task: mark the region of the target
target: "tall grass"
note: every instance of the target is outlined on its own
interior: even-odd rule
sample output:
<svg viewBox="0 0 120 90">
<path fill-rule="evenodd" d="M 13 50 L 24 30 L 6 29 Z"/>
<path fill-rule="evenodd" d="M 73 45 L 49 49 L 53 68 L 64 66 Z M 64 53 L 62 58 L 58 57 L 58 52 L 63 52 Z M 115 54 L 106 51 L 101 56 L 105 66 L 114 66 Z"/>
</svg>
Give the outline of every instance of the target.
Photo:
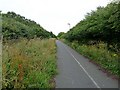
<svg viewBox="0 0 120 90">
<path fill-rule="evenodd" d="M 119 76 L 120 76 L 119 69 L 119 61 L 118 63 L 119 58 L 119 54 L 115 52 L 109 51 L 107 48 L 106 44 L 101 42 L 102 43 L 100 43 L 96 45 L 91 45 L 79 44 L 79 43 L 75 41 L 71 42 L 69 42 L 65 40 L 62 41 L 64 42 L 70 46 L 78 52 L 84 56 L 90 59 L 90 61 L 92 61 L 99 65 L 101 67 L 108 72 L 114 75 Z"/>
<path fill-rule="evenodd" d="M 3 88 L 53 88 L 55 87 L 54 76 L 57 73 L 56 68 L 56 49 L 55 40 L 53 39 L 39 40 L 41 39 L 32 39 L 28 41 L 27 39 L 21 39 L 17 41 L 10 41 L 4 44 L 3 47 Z"/>
<path fill-rule="evenodd" d="M 2 39 L 0 39 L 0 89 L 2 89 Z"/>
</svg>

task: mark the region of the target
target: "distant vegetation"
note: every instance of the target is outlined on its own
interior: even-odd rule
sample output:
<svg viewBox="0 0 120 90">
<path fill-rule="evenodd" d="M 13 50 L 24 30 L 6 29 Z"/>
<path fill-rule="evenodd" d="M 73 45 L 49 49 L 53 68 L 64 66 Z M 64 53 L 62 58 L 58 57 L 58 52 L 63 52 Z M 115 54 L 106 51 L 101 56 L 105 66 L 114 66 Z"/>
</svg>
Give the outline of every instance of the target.
<svg viewBox="0 0 120 90">
<path fill-rule="evenodd" d="M 17 39 L 22 37 L 25 38 L 30 39 L 36 37 L 38 37 L 42 39 L 44 38 L 48 38 L 57 37 L 51 32 L 46 31 L 43 27 L 36 23 L 36 22 L 29 19 L 27 19 L 24 17 L 20 15 L 13 12 L 9 12 L 6 14 L 2 13 L 1 16 L 2 14 L 2 32 L 4 39 Z"/>
<path fill-rule="evenodd" d="M 96 11 L 92 11 L 91 13 L 87 13 L 87 14 L 85 17 L 85 19 L 81 20 L 77 25 L 72 28 L 66 33 L 61 35 L 61 33 L 60 32 L 59 37 L 61 37 L 67 40 L 67 43 L 79 52 L 84 55 L 92 59 L 98 63 L 104 68 L 117 75 L 119 74 L 119 65 L 118 60 L 119 62 L 120 46 L 120 3 L 119 1 L 115 1 L 113 2 L 112 2 L 105 7 L 98 7 Z"/>
<path fill-rule="evenodd" d="M 64 38 L 64 34 L 66 34 L 64 32 L 60 32 L 57 37 L 60 38 Z"/>
</svg>

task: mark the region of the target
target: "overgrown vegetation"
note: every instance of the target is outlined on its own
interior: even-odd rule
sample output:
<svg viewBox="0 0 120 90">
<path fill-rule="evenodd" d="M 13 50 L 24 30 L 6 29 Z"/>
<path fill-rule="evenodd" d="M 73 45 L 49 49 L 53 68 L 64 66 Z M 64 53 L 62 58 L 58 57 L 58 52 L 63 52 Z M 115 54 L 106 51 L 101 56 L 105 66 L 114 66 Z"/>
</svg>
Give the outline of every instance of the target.
<svg viewBox="0 0 120 90">
<path fill-rule="evenodd" d="M 55 75 L 57 74 L 56 67 L 56 49 L 55 40 L 56 36 L 51 32 L 46 31 L 45 29 L 34 21 L 33 21 L 13 12 L 8 12 L 7 14 L 3 13 L 0 12 L 0 17 L 2 14 L 2 31 L 3 41 L 3 45 L 2 50 L 3 48 L 2 57 L 2 81 L 3 79 L 2 88 L 46 88 L 53 88 L 55 87 L 54 76 Z"/>
<path fill-rule="evenodd" d="M 106 45 L 102 42 L 96 45 L 92 45 L 80 44 L 76 41 L 72 42 L 72 43 L 68 41 L 64 40 L 62 41 L 64 42 L 70 46 L 78 52 L 84 56 L 90 59 L 90 61 L 92 61 L 101 67 L 103 69 L 108 71 L 106 72 L 108 72 L 114 75 L 119 76 L 119 62 L 118 64 L 119 55 L 114 52 L 110 51 L 107 49 L 107 45 Z"/>
<path fill-rule="evenodd" d="M 92 11 L 92 12 L 87 14 L 85 17 L 85 19 L 81 21 L 74 27 L 69 31 L 67 33 L 65 36 L 66 39 L 70 41 L 74 41 L 75 40 L 79 41 L 79 43 L 83 43 L 87 44 L 91 43 L 91 41 L 94 43 L 98 43 L 102 41 L 103 42 L 107 44 L 108 49 L 110 49 L 117 52 L 120 51 L 120 41 L 119 43 L 120 39 L 120 2 L 114 2 L 113 4 L 113 2 L 109 4 L 105 7 L 98 7 L 96 11 Z"/>
<path fill-rule="evenodd" d="M 17 39 L 23 37 L 29 39 L 36 37 L 38 37 L 42 39 L 43 38 L 55 38 L 56 36 L 51 32 L 46 31 L 43 27 L 36 23 L 36 22 L 29 19 L 27 19 L 24 17 L 20 15 L 13 12 L 8 12 L 7 14 L 1 13 L 2 17 L 2 33 L 4 37 L 4 39 Z"/>
<path fill-rule="evenodd" d="M 60 36 L 58 37 L 62 38 L 61 37 L 67 40 L 68 41 L 67 44 L 68 44 L 79 52 L 85 56 L 86 56 L 97 63 L 98 64 L 105 69 L 116 75 L 120 75 L 119 73 L 119 69 L 120 51 L 120 1 L 118 0 L 117 0 L 110 3 L 105 7 L 98 7 L 96 11 L 91 11 L 93 12 L 89 13 L 85 16 L 85 19 L 81 20 L 77 25 L 72 28 L 66 33 L 59 34 Z"/>
<path fill-rule="evenodd" d="M 54 76 L 57 73 L 56 68 L 56 50 L 55 39 L 48 39 L 42 40 L 38 38 L 34 39 L 32 39 L 28 41 L 27 39 L 22 39 L 11 41 L 11 40 L 4 43 L 3 48 L 3 71 L 2 69 L 3 77 L 3 88 L 53 88 L 55 87 Z"/>
</svg>

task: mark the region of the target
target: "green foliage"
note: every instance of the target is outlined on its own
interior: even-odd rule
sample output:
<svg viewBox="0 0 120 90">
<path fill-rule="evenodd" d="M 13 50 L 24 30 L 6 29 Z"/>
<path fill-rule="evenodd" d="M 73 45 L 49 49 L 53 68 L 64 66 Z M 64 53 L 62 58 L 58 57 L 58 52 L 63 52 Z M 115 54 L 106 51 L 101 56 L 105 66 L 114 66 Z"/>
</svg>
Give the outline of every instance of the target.
<svg viewBox="0 0 120 90">
<path fill-rule="evenodd" d="M 94 61 L 102 67 L 107 70 L 114 74 L 119 76 L 119 63 L 118 63 L 120 59 L 119 60 L 120 56 L 120 2 L 119 0 L 115 0 L 113 1 L 105 7 L 98 7 L 96 11 L 92 11 L 91 13 L 87 13 L 87 14 L 85 17 L 85 19 L 81 20 L 78 24 L 71 29 L 65 35 L 64 33 L 64 38 L 68 41 L 67 44 L 68 44 L 75 49 L 80 53 L 92 60 Z"/>
<path fill-rule="evenodd" d="M 108 48 L 110 48 L 110 45 L 112 45 L 115 51 L 120 51 L 120 41 L 119 43 L 120 39 L 120 2 L 118 3 L 114 3 L 116 2 L 108 4 L 106 7 L 98 7 L 96 11 L 92 11 L 92 12 L 87 14 L 85 17 L 85 19 L 81 21 L 74 27 L 69 31 L 67 33 L 65 36 L 66 39 L 70 41 L 72 41 L 76 40 L 83 43 L 88 43 L 90 41 L 94 41 L 98 42 L 102 41 L 108 44 Z"/>
<path fill-rule="evenodd" d="M 65 33 L 64 32 L 60 32 L 57 36 L 57 37 L 62 38 L 63 38 Z"/>
<path fill-rule="evenodd" d="M 102 42 L 97 45 L 87 45 L 83 44 L 81 45 L 76 41 L 72 42 L 72 43 L 68 41 L 63 40 L 65 41 L 64 42 L 70 46 L 81 54 L 89 58 L 90 60 L 90 61 L 94 62 L 106 70 L 110 73 L 114 74 L 112 75 L 120 76 L 119 71 L 119 66 L 118 68 L 119 64 L 118 62 L 119 58 L 119 55 L 117 53 L 109 51 L 108 49 L 107 51 L 107 45 Z"/>
<path fill-rule="evenodd" d="M 21 37 L 24 37 L 28 39 L 36 37 L 38 37 L 42 39 L 43 38 L 51 38 L 56 36 L 51 32 L 46 31 L 45 29 L 35 22 L 29 19 L 24 18 L 26 17 L 20 16 L 20 15 L 13 12 L 9 12 L 6 14 L 2 14 L 2 30 L 4 38 L 5 39 L 17 39 Z"/>
<path fill-rule="evenodd" d="M 3 59 L 2 66 L 3 64 L 2 71 L 2 87 L 5 88 L 12 88 L 10 89 L 17 88 L 54 88 L 55 86 L 54 77 L 57 73 L 56 67 L 56 50 L 55 39 L 42 39 L 42 40 L 37 38 L 35 39 L 30 39 L 30 40 L 23 38 L 25 39 L 20 39 L 14 40 L 16 41 L 11 40 L 6 43 L 4 43 L 3 48 Z"/>
</svg>

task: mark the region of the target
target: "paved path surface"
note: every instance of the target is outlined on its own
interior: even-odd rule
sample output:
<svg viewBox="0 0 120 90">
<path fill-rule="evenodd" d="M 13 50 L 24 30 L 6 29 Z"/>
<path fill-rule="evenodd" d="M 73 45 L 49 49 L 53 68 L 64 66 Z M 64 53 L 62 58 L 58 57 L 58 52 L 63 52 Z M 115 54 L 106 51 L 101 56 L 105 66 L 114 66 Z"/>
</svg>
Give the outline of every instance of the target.
<svg viewBox="0 0 120 90">
<path fill-rule="evenodd" d="M 109 77 L 104 73 L 100 70 L 99 69 L 98 67 L 90 62 L 89 61 L 89 60 L 85 58 L 69 47 L 61 42 L 57 40 L 56 42 L 57 46 L 57 52 L 58 62 L 57 60 L 59 74 L 57 75 L 55 79 L 56 81 L 56 88 L 118 88 L 118 81 Z"/>
</svg>

